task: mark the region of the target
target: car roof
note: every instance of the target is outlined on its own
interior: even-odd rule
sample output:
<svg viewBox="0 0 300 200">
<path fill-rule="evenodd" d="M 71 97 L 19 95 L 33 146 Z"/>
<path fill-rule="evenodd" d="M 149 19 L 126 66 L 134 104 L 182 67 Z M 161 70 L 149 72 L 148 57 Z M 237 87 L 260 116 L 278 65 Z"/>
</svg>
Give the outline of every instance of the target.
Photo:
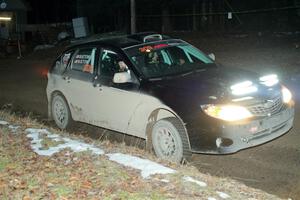
<svg viewBox="0 0 300 200">
<path fill-rule="evenodd" d="M 171 37 L 164 35 L 158 34 L 154 32 L 141 32 L 143 33 L 139 33 L 128 35 L 107 36 L 96 38 L 98 37 L 89 38 L 76 41 L 67 48 L 67 49 L 74 48 L 82 46 L 99 45 L 107 45 L 120 48 L 123 49 L 133 46 L 144 44 L 155 41 L 159 41 L 169 39 L 171 39 Z"/>
</svg>

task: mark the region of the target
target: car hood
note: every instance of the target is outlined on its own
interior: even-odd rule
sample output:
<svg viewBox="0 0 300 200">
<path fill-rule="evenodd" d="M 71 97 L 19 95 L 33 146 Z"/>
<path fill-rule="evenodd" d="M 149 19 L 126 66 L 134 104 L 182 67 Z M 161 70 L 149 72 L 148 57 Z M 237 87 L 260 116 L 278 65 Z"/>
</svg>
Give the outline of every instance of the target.
<svg viewBox="0 0 300 200">
<path fill-rule="evenodd" d="M 158 98 L 173 109 L 177 111 L 179 107 L 186 111 L 190 108 L 194 109 L 200 105 L 207 104 L 219 104 L 231 102 L 232 104 L 232 99 L 237 98 L 242 98 L 248 95 L 247 94 L 236 97 L 232 95 L 231 86 L 242 82 L 249 81 L 253 82 L 258 89 L 258 91 L 252 94 L 253 99 L 251 101 L 239 102 L 239 104 L 253 104 L 263 99 L 267 99 L 271 96 L 278 95 L 278 88 L 269 88 L 259 83 L 259 77 L 257 73 L 252 72 L 245 70 L 231 67 L 217 66 L 212 66 L 196 72 L 183 74 L 178 76 L 167 77 L 160 79 L 153 80 L 148 81 L 144 88 L 145 91 Z M 279 83 L 276 87 L 278 87 Z"/>
<path fill-rule="evenodd" d="M 196 71 L 176 76 L 163 78 L 159 80 L 150 81 L 151 89 L 155 91 L 164 91 L 164 93 L 169 93 L 171 92 L 176 94 L 185 93 L 192 93 L 196 96 L 204 98 L 208 97 L 212 97 L 212 99 L 227 99 L 230 95 L 230 86 L 235 84 L 241 82 L 249 80 L 257 80 L 258 76 L 256 73 L 236 68 L 219 66 L 211 66 L 211 67 Z"/>
</svg>

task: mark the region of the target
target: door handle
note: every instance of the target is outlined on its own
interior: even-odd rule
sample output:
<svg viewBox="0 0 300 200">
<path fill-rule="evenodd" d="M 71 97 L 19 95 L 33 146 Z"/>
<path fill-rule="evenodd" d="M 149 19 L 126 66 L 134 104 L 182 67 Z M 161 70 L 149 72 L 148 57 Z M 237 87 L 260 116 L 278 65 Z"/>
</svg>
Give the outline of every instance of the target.
<svg viewBox="0 0 300 200">
<path fill-rule="evenodd" d="M 70 83 L 70 77 L 68 76 L 64 76 L 63 79 L 69 83 Z"/>
<path fill-rule="evenodd" d="M 99 91 L 102 91 L 101 85 L 102 86 L 100 83 L 94 83 L 93 86 L 95 88 L 99 88 Z"/>
<path fill-rule="evenodd" d="M 101 87 L 101 84 L 99 83 L 94 83 L 93 86 L 96 87 Z"/>
</svg>

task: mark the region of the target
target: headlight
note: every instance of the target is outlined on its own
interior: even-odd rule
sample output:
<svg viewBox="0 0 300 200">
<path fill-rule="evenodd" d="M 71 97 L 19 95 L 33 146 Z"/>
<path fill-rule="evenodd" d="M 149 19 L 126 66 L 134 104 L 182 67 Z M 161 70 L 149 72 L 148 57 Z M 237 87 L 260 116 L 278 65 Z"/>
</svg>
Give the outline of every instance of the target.
<svg viewBox="0 0 300 200">
<path fill-rule="evenodd" d="M 292 98 L 292 94 L 289 90 L 288 88 L 287 90 L 287 88 L 283 86 L 282 89 L 283 102 L 285 103 L 289 103 L 290 102 Z"/>
<path fill-rule="evenodd" d="M 206 105 L 202 105 L 201 107 L 204 112 L 208 115 L 215 118 L 221 119 L 227 121 L 236 121 L 252 117 L 252 114 L 245 107 L 232 105 L 217 105 L 210 104 Z"/>
</svg>

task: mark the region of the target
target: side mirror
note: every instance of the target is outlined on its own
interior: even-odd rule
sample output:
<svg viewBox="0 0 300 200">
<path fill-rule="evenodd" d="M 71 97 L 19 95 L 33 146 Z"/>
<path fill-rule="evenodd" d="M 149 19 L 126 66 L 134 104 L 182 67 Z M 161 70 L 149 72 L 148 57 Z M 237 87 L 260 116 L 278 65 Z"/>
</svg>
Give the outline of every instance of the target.
<svg viewBox="0 0 300 200">
<path fill-rule="evenodd" d="M 119 73 L 115 73 L 113 79 L 113 83 L 129 83 L 133 82 L 131 78 L 131 76 L 129 72 L 117 72 Z"/>
<path fill-rule="evenodd" d="M 210 53 L 209 55 L 208 53 L 208 57 L 212 59 L 214 62 L 216 58 L 214 53 Z"/>
</svg>

